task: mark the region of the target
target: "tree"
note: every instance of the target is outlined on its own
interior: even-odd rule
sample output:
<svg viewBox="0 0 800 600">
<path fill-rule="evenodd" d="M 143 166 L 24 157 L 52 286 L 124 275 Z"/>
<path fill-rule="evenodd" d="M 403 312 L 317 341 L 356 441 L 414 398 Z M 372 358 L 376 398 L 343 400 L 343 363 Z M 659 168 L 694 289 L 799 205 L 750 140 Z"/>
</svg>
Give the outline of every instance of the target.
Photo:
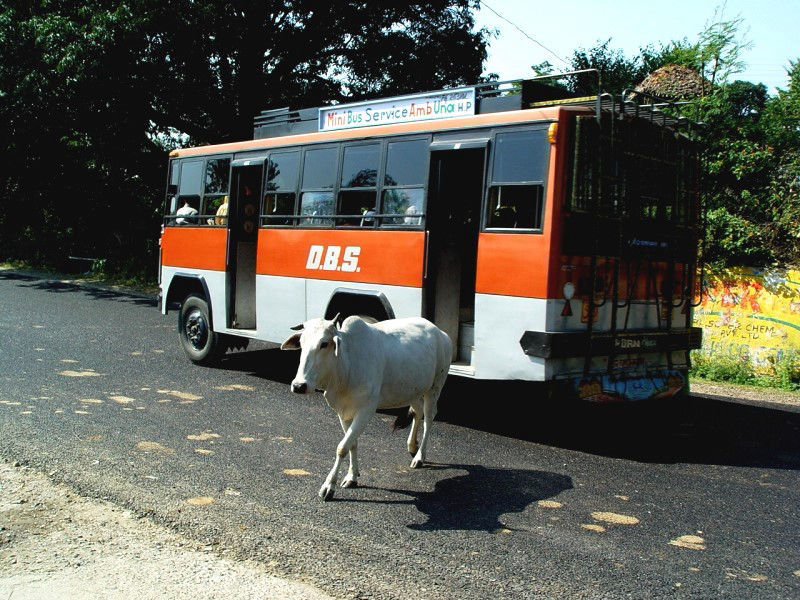
<svg viewBox="0 0 800 600">
<path fill-rule="evenodd" d="M 618 94 L 627 89 L 632 89 L 652 71 L 664 64 L 657 52 L 651 47 L 640 49 L 640 55 L 633 58 L 626 57 L 622 51 L 610 47 L 611 38 L 589 49 L 579 49 L 574 52 L 571 61 L 572 69 L 576 71 L 591 69 L 598 69 L 600 78 L 599 89 Z M 598 93 L 598 80 L 593 74 L 578 74 L 568 77 L 569 85 L 573 91 L 579 95 L 592 95 Z"/>
<path fill-rule="evenodd" d="M 789 88 L 770 99 L 764 85 L 738 81 L 717 87 L 714 94 L 702 100 L 701 110 L 706 126 L 708 144 L 704 182 L 708 220 L 706 260 L 720 264 L 762 266 L 773 264 L 784 265 L 796 264 L 800 255 L 800 129 L 800 68 L 797 63 L 791 63 Z"/>
<path fill-rule="evenodd" d="M 152 2 L 147 59 L 155 70 L 167 57 L 168 63 L 164 83 L 171 93 L 162 97 L 164 115 L 170 116 L 173 122 L 155 121 L 160 126 L 173 126 L 199 141 L 248 138 L 252 132 L 252 118 L 262 109 L 289 105 L 296 108 L 478 82 L 485 56 L 485 31 L 473 32 L 475 0 L 435 0 L 430 2 L 340 1 L 321 9 L 319 2 L 308 0 L 241 0 L 237 2 L 199 2 L 180 0 L 168 3 Z"/>
<path fill-rule="evenodd" d="M 119 266 L 153 269 L 167 151 L 176 141 L 200 144 L 251 138 L 254 116 L 262 109 L 289 105 L 299 108 L 341 101 L 477 82 L 483 66 L 487 31 L 473 32 L 475 0 L 438 0 L 415 2 L 341 0 L 325 5 L 309 0 L 175 0 L 167 3 L 154 0 L 0 0 L 0 150 L 4 158 L 1 165 L 0 257 L 20 257 L 55 262 L 71 253 L 108 258 Z"/>
</svg>

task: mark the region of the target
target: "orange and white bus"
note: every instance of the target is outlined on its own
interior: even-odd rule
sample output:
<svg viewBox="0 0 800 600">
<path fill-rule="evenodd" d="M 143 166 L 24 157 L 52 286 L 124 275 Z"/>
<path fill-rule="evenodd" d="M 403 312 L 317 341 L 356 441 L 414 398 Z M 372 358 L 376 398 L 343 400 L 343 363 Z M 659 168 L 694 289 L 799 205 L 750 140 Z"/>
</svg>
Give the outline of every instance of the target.
<svg viewBox="0 0 800 600">
<path fill-rule="evenodd" d="M 669 396 L 685 389 L 690 349 L 700 346 L 700 330 L 691 326 L 699 231 L 698 151 L 688 122 L 639 97 L 564 98 L 535 80 L 488 84 L 316 109 L 266 111 L 255 119 L 254 140 L 175 150 L 170 154 L 167 198 L 160 258 L 161 311 L 180 305 L 178 334 L 191 361 L 209 365 L 231 347 L 245 347 L 250 339 L 281 343 L 291 327 L 310 318 L 357 315 L 377 320 L 424 315 L 448 333 L 455 343 L 451 374 L 484 379 L 560 382 L 580 397 L 597 402 Z"/>
</svg>

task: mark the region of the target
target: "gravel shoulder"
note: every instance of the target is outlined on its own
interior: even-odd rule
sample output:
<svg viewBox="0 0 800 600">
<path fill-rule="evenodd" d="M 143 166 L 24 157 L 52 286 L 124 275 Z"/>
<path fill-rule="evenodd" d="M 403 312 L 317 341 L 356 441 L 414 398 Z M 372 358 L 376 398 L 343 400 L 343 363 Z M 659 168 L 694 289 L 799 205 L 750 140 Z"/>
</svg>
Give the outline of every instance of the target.
<svg viewBox="0 0 800 600">
<path fill-rule="evenodd" d="M 221 557 L 201 545 L 105 501 L 80 497 L 67 486 L 53 483 L 48 477 L 20 465 L 0 462 L 0 598 L 18 600 L 46 599 L 50 600 L 102 598 L 110 600 L 162 598 L 199 600 L 217 598 L 278 598 L 290 600 L 323 600 L 331 597 L 312 586 L 271 576 L 266 565 Z"/>
<path fill-rule="evenodd" d="M 691 380 L 690 385 L 691 394 L 696 396 L 707 397 L 745 404 L 751 404 L 795 412 L 800 412 L 800 392 L 795 392 L 772 388 L 762 388 L 751 386 L 713 382 L 702 380 Z"/>
</svg>

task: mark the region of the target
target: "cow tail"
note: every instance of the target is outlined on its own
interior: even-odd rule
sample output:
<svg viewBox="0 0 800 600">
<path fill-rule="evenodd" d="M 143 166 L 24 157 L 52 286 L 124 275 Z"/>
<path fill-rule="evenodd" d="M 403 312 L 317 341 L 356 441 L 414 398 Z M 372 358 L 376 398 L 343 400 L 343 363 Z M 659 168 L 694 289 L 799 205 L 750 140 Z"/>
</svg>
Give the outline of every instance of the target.
<svg viewBox="0 0 800 600">
<path fill-rule="evenodd" d="M 397 416 L 394 422 L 392 427 L 392 431 L 395 431 L 399 429 L 404 429 L 410 425 L 414 418 L 414 413 L 413 408 L 409 407 L 408 411 Z"/>
</svg>

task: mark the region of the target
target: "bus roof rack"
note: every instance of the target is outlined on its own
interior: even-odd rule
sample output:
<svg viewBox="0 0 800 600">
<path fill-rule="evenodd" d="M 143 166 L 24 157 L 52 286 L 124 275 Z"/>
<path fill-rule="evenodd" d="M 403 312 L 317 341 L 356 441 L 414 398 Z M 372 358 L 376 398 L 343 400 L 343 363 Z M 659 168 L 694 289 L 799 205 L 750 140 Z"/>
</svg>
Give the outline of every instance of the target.
<svg viewBox="0 0 800 600">
<path fill-rule="evenodd" d="M 473 88 L 475 96 L 475 114 L 482 114 L 561 105 L 582 106 L 593 109 L 598 119 L 603 115 L 611 114 L 620 119 L 645 119 L 655 124 L 689 135 L 696 133 L 702 124 L 688 118 L 682 114 L 687 106 L 692 106 L 692 102 L 676 102 L 636 90 L 625 90 L 620 97 L 601 91 L 601 75 L 595 68 L 522 79 L 485 82 L 457 89 L 461 90 Z M 260 139 L 319 131 L 320 110 L 335 107 L 331 105 L 323 107 L 296 109 L 285 107 L 263 111 L 254 118 L 254 139 Z M 575 94 L 565 87 L 546 83 L 579 75 L 596 77 L 597 95 L 585 95 Z M 453 91 L 451 88 L 420 93 L 419 96 L 441 94 Z M 405 96 L 376 99 L 375 102 L 388 102 Z"/>
<path fill-rule="evenodd" d="M 262 111 L 254 120 L 254 139 L 258 139 L 295 134 L 316 132 L 318 128 L 318 108 L 311 108 L 295 110 L 288 107 Z"/>
</svg>

